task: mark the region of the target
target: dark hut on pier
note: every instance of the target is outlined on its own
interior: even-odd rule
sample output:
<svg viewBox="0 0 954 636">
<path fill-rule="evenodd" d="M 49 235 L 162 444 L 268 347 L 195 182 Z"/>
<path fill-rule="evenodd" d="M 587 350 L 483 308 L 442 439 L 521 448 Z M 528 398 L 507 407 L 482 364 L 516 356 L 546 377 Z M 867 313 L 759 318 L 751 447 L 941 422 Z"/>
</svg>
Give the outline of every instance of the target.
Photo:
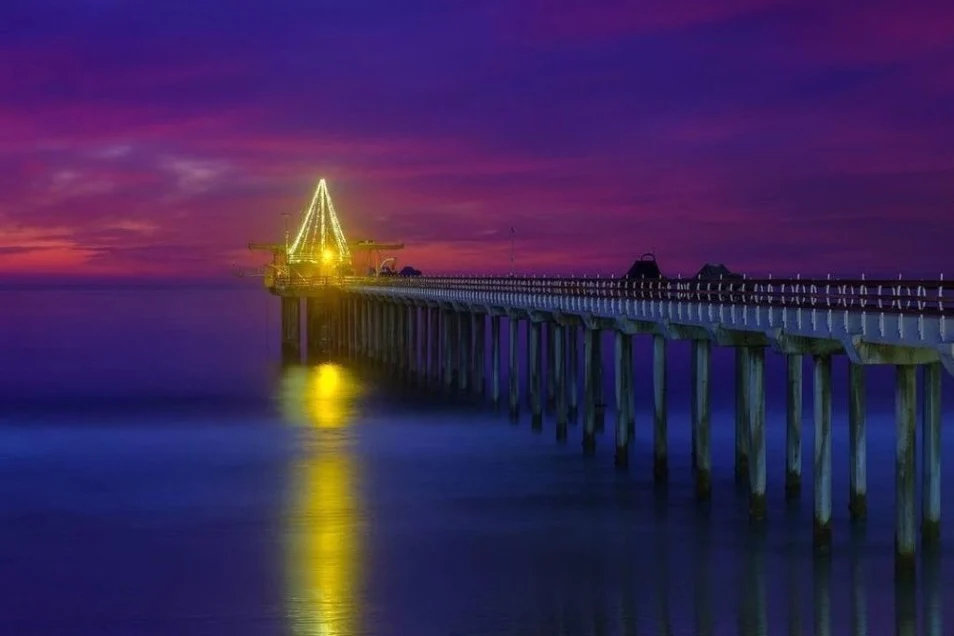
<svg viewBox="0 0 954 636">
<path fill-rule="evenodd" d="M 703 280 L 741 280 L 743 276 L 730 270 L 723 264 L 718 264 L 706 263 L 695 276 L 696 279 Z"/>
<path fill-rule="evenodd" d="M 655 255 L 651 253 L 645 253 L 638 259 L 633 264 L 624 276 L 624 278 L 629 280 L 650 279 L 659 279 L 664 278 L 656 261 Z"/>
</svg>

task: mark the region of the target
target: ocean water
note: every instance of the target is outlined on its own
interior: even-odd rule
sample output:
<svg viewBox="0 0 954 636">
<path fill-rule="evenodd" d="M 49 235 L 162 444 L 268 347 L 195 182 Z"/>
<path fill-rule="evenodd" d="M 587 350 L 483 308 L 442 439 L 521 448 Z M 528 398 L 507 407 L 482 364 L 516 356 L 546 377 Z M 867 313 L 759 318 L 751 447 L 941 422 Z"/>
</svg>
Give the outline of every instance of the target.
<svg viewBox="0 0 954 636">
<path fill-rule="evenodd" d="M 768 356 L 768 520 L 759 528 L 748 523 L 746 495 L 733 483 L 732 357 L 718 350 L 713 360 L 713 499 L 705 506 L 695 502 L 689 465 L 687 348 L 671 347 L 670 484 L 663 490 L 652 485 L 648 342 L 636 341 L 637 431 L 629 471 L 614 470 L 611 413 L 594 458 L 582 457 L 578 424 L 566 444 L 556 443 L 552 419 L 536 434 L 525 417 L 515 425 L 482 404 L 398 385 L 379 372 L 341 363 L 283 369 L 278 363 L 278 304 L 260 288 L 21 289 L 0 292 L 0 634 L 352 635 L 633 634 L 945 634 L 943 605 L 950 598 L 952 534 L 945 523 L 942 549 L 922 557 L 916 582 L 897 585 L 893 581 L 894 437 L 891 370 L 869 372 L 869 519 L 852 526 L 847 512 L 847 438 L 844 363 L 835 364 L 834 541 L 829 558 L 815 558 L 811 547 L 811 391 L 805 393 L 803 495 L 795 505 L 783 501 L 784 431 L 782 359 Z M 953 436 L 944 436 L 944 513 L 954 497 L 950 479 Z M 951 380 L 945 377 L 945 417 L 951 421 Z"/>
</svg>

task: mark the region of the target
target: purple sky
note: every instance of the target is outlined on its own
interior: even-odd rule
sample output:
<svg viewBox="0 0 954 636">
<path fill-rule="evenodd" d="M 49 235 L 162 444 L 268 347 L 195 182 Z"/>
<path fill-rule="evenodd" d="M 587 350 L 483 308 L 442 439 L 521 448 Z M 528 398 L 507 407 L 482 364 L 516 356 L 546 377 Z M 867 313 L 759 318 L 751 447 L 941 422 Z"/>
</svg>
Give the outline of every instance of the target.
<svg viewBox="0 0 954 636">
<path fill-rule="evenodd" d="M 507 271 L 510 227 L 516 226 L 518 270 L 544 272 L 621 272 L 641 253 L 654 248 L 666 273 L 691 272 L 707 260 L 749 272 L 954 272 L 954 6 L 949 3 L 730 0 L 639 3 L 628 0 L 435 0 L 261 1 L 6 0 L 0 22 L 0 275 L 55 273 L 213 276 L 261 260 L 243 249 L 248 240 L 279 240 L 284 212 L 299 215 L 320 175 L 327 178 L 347 235 L 408 242 L 400 261 L 430 271 Z"/>
</svg>

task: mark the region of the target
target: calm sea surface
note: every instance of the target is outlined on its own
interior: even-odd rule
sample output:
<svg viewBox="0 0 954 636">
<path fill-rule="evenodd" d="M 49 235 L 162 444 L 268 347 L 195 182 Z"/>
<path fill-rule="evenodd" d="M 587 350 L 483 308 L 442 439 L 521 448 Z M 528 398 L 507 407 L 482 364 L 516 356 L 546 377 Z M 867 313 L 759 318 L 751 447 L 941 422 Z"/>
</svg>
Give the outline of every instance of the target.
<svg viewBox="0 0 954 636">
<path fill-rule="evenodd" d="M 869 374 L 869 521 L 853 528 L 847 516 L 847 437 L 844 394 L 835 397 L 834 543 L 830 560 L 813 559 L 811 545 L 811 394 L 805 393 L 805 484 L 800 504 L 786 505 L 783 496 L 784 436 L 782 360 L 769 355 L 768 520 L 761 531 L 748 525 L 746 496 L 732 483 L 732 358 L 721 351 L 714 356 L 713 501 L 696 505 L 689 468 L 687 348 L 671 347 L 670 484 L 665 491 L 651 485 L 648 343 L 636 343 L 638 421 L 629 473 L 614 471 L 611 413 L 595 459 L 582 457 L 578 424 L 564 446 L 555 442 L 552 420 L 536 435 L 525 419 L 515 426 L 482 405 L 403 388 L 362 369 L 332 365 L 282 370 L 278 364 L 278 304 L 261 289 L 0 290 L 0 634 L 258 635 L 725 634 L 945 634 L 942 605 L 954 601 L 949 554 L 954 538 L 946 522 L 943 553 L 920 562 L 917 586 L 896 586 L 893 581 L 894 435 L 891 372 L 876 369 Z M 945 435 L 945 515 L 954 503 L 954 435 Z M 844 361 L 835 364 L 836 393 L 846 385 Z M 954 401 L 950 378 L 945 378 L 946 418 Z"/>
</svg>

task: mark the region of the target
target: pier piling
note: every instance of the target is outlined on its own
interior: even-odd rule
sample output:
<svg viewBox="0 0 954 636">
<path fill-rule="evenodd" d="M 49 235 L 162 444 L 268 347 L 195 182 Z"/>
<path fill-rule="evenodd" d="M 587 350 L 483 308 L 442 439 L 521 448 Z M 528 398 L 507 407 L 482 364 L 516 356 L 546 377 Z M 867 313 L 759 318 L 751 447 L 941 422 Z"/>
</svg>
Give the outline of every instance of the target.
<svg viewBox="0 0 954 636">
<path fill-rule="evenodd" d="M 567 437 L 568 422 L 567 401 L 565 377 L 565 366 L 566 362 L 564 349 L 565 345 L 564 327 L 558 324 L 552 324 L 554 363 L 553 367 L 555 383 L 556 417 L 556 439 L 561 442 L 566 441 Z"/>
<path fill-rule="evenodd" d="M 698 499 L 709 500 L 711 493 L 710 403 L 710 363 L 711 341 L 707 340 L 692 340 L 693 351 L 694 375 L 692 402 L 694 406 L 694 418 L 693 427 L 695 443 L 696 491 Z"/>
<path fill-rule="evenodd" d="M 491 399 L 495 410 L 500 409 L 500 370 L 501 338 L 500 330 L 501 322 L 501 318 L 498 314 L 491 316 Z"/>
<path fill-rule="evenodd" d="M 749 426 L 747 392 L 747 376 L 748 364 L 746 356 L 747 350 L 743 347 L 737 347 L 734 352 L 735 378 L 735 471 L 736 482 L 749 484 L 749 482 L 748 430 Z"/>
<path fill-rule="evenodd" d="M 803 391 L 803 356 L 799 354 L 787 354 L 786 359 L 786 458 L 785 481 L 785 495 L 787 500 L 794 500 L 800 496 L 802 476 L 802 413 Z"/>
<path fill-rule="evenodd" d="M 749 457 L 751 478 L 750 483 L 750 517 L 755 520 L 763 519 L 766 512 L 766 485 L 765 402 L 764 377 L 765 351 L 763 347 L 752 347 L 747 356 L 751 406 L 749 440 Z"/>
<path fill-rule="evenodd" d="M 509 353 L 508 364 L 509 408 L 509 415 L 512 421 L 516 422 L 519 416 L 519 357 L 518 338 L 519 320 L 515 314 L 508 314 L 508 349 Z"/>
<path fill-rule="evenodd" d="M 281 320 L 282 324 L 281 341 L 281 357 L 283 364 L 296 364 L 301 362 L 301 304 L 299 298 L 281 297 Z"/>
<path fill-rule="evenodd" d="M 666 343 L 665 337 L 660 334 L 654 334 L 653 339 L 653 435 L 654 458 L 653 467 L 654 480 L 658 483 L 666 482 L 668 475 L 668 433 L 667 410 Z"/>
<path fill-rule="evenodd" d="M 557 323 L 551 320 L 545 323 L 543 336 L 545 340 L 546 388 L 546 399 L 545 408 L 547 413 L 553 413 L 555 408 L 557 383 L 555 367 L 556 367 L 555 351 L 557 332 Z"/>
<path fill-rule="evenodd" d="M 541 348 L 541 323 L 529 319 L 528 323 L 529 329 L 529 388 L 531 407 L 531 426 L 534 431 L 541 431 L 543 426 L 542 398 L 541 394 L 543 390 L 541 372 L 542 353 Z"/>
<path fill-rule="evenodd" d="M 866 410 L 865 371 L 862 365 L 849 362 L 849 512 L 852 520 L 860 520 L 865 518 L 867 510 L 866 448 Z"/>
<path fill-rule="evenodd" d="M 896 482 L 896 510 L 897 516 L 896 539 L 896 573 L 903 577 L 913 573 L 915 566 L 916 536 L 916 465 L 915 442 L 916 404 L 916 366 L 900 365 L 896 367 L 896 419 L 897 423 Z"/>
<path fill-rule="evenodd" d="M 597 342 L 599 338 L 599 331 L 586 327 L 583 332 L 584 352 L 584 425 L 582 445 L 584 454 L 589 455 L 595 454 L 597 422 L 597 410 L 596 405 L 597 395 L 596 384 L 598 376 L 597 371 L 599 363 Z"/>
<path fill-rule="evenodd" d="M 616 330 L 614 355 L 615 367 L 616 423 L 616 444 L 615 463 L 617 467 L 624 468 L 628 466 L 630 433 L 629 416 L 630 393 L 633 389 L 631 376 L 632 364 L 632 337 Z"/>
<path fill-rule="evenodd" d="M 941 489 L 941 415 L 942 365 L 938 362 L 924 365 L 923 382 L 924 398 L 922 428 L 922 469 L 923 473 L 922 494 L 922 522 L 921 526 L 923 543 L 927 546 L 933 546 L 940 541 Z"/>
<path fill-rule="evenodd" d="M 815 355 L 814 360 L 814 517 L 814 527 L 813 538 L 816 548 L 824 550 L 829 547 L 831 540 L 831 419 L 832 415 L 831 396 L 831 355 Z"/>
<path fill-rule="evenodd" d="M 567 345 L 566 349 L 567 359 L 567 363 L 566 381 L 568 393 L 568 418 L 571 423 L 576 423 L 578 419 L 578 394 L 579 355 L 578 330 L 576 326 L 571 324 L 566 327 L 566 333 Z"/>
</svg>

